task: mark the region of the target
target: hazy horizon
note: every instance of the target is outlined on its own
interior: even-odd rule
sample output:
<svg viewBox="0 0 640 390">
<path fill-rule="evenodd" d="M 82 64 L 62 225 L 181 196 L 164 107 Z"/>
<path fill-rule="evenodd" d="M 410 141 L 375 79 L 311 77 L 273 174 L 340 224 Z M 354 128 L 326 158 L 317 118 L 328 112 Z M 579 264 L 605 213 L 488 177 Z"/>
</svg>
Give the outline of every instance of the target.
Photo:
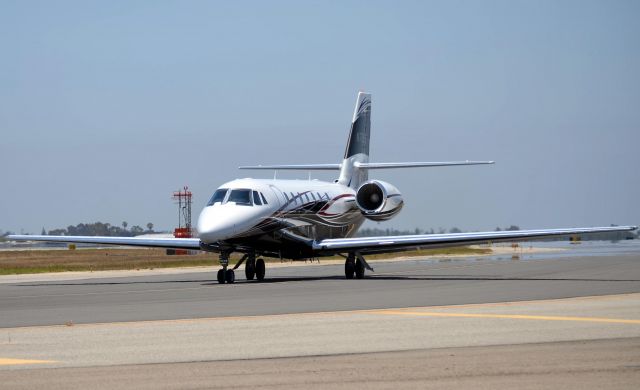
<svg viewBox="0 0 640 390">
<path fill-rule="evenodd" d="M 633 1 L 348 2 L 311 4 L 295 2 L 75 2 L 7 1 L 0 3 L 0 42 L 3 49 L 0 65 L 0 164 L 4 167 L 0 208 L 0 230 L 32 233 L 94 221 L 144 226 L 151 221 L 158 230 L 173 230 L 178 216 L 170 193 L 188 184 L 194 194 L 193 220 L 217 186 L 238 177 L 270 178 L 274 173 L 236 170 L 240 164 L 340 163 L 358 90 L 372 92 L 371 161 L 496 160 L 496 165 L 377 171 L 370 176 L 391 182 L 404 194 L 405 208 L 392 221 L 364 225 L 378 228 L 491 230 L 513 224 L 525 228 L 624 225 L 640 223 L 640 23 L 640 3 Z M 307 179 L 307 172 L 278 173 L 279 178 Z M 312 173 L 312 178 L 332 180 L 336 174 Z"/>
</svg>

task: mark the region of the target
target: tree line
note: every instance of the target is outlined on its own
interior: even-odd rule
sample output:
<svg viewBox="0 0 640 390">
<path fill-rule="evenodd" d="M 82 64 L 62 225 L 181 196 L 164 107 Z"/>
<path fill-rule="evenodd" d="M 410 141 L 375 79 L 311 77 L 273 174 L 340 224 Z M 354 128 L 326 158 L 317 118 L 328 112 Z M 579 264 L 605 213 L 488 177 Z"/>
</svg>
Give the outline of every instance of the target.
<svg viewBox="0 0 640 390">
<path fill-rule="evenodd" d="M 357 234 L 358 237 L 370 237 L 381 236 L 404 235 L 434 234 L 457 233 L 462 233 L 466 232 L 457 227 L 453 227 L 448 230 L 444 228 L 439 228 L 435 230 L 432 228 L 428 230 L 424 229 L 416 228 L 412 230 L 402 230 L 387 228 L 388 229 L 372 228 L 364 228 L 359 230 Z M 581 235 L 581 240 L 588 241 L 596 240 L 605 241 L 618 241 L 628 239 L 640 239 L 640 230 L 633 232 L 613 232 L 593 233 Z M 511 225 L 507 227 L 496 227 L 494 231 L 516 231 L 521 230 L 519 226 L 515 225 Z M 553 241 L 558 240 L 558 238 L 549 238 L 548 241 Z"/>
<path fill-rule="evenodd" d="M 156 233 L 153 229 L 154 225 L 150 222 L 146 224 L 146 230 L 139 225 L 135 225 L 128 229 L 129 224 L 125 221 L 123 221 L 120 226 L 100 222 L 90 223 L 80 223 L 74 226 L 70 225 L 66 228 L 61 228 L 49 230 L 48 234 L 43 227 L 42 234 L 55 235 L 72 235 L 95 236 L 108 236 L 129 237 L 143 234 Z"/>
</svg>

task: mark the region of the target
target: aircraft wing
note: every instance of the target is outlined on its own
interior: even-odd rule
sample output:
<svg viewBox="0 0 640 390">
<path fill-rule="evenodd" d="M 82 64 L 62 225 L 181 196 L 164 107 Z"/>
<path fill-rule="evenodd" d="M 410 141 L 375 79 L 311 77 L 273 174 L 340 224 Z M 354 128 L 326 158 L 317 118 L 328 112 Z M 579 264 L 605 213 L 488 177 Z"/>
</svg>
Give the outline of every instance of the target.
<svg viewBox="0 0 640 390">
<path fill-rule="evenodd" d="M 78 243 L 117 245 L 164 248 L 183 249 L 200 250 L 200 240 L 197 238 L 158 238 L 136 237 L 119 237 L 97 236 L 59 236 L 37 235 L 9 235 L 6 239 L 20 241 L 36 241 L 55 242 Z"/>
<path fill-rule="evenodd" d="M 352 251 L 360 252 L 361 254 L 395 252 L 406 250 L 460 246 L 492 242 L 521 241 L 539 239 L 557 236 L 565 236 L 579 234 L 632 231 L 636 229 L 636 226 L 615 226 L 611 227 L 578 228 L 531 230 L 482 232 L 439 234 L 414 235 L 329 239 L 313 242 L 313 249 L 320 254 L 328 254 Z"/>
</svg>

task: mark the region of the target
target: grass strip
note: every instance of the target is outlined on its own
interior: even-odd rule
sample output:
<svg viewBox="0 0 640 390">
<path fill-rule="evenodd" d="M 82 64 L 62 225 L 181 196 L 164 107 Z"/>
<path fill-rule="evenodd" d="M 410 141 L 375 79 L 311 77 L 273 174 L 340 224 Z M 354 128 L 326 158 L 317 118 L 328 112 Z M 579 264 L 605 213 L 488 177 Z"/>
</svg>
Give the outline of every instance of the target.
<svg viewBox="0 0 640 390">
<path fill-rule="evenodd" d="M 74 250 L 61 249 L 15 250 L 0 251 L 0 275 L 23 274 L 78 271 L 129 270 L 182 267 L 205 266 L 218 267 L 218 258 L 216 254 L 201 252 L 195 255 L 167 255 L 164 249 L 87 249 L 83 248 Z M 387 254 L 366 255 L 367 260 L 384 260 L 400 256 L 404 257 L 484 255 L 493 253 L 490 248 L 463 247 L 455 248 L 427 249 Z M 230 264 L 235 264 L 240 258 L 241 254 L 234 254 L 230 260 Z M 287 262 L 279 259 L 265 258 L 265 262 L 272 263 Z M 321 258 L 321 260 L 340 259 L 344 259 L 339 256 Z"/>
</svg>

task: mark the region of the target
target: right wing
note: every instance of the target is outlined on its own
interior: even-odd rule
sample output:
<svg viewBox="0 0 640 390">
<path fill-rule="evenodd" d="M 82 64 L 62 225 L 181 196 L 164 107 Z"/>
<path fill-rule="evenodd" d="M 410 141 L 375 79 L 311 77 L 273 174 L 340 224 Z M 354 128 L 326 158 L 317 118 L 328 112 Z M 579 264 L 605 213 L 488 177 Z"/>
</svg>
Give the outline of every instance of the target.
<svg viewBox="0 0 640 390">
<path fill-rule="evenodd" d="M 168 248 L 178 249 L 201 250 L 200 245 L 200 240 L 197 238 L 157 238 L 135 237 L 120 237 L 98 236 L 59 236 L 37 235 L 9 235 L 6 239 L 20 241 L 36 241 L 55 242 L 78 243 L 118 245 L 145 247 Z"/>
<path fill-rule="evenodd" d="M 313 250 L 320 254 L 332 254 L 353 251 L 363 254 L 370 253 L 388 253 L 406 250 L 447 247 L 460 246 L 493 242 L 518 241 L 551 237 L 590 233 L 633 231 L 638 228 L 634 226 L 614 226 L 610 227 L 578 228 L 506 231 L 460 233 L 392 236 L 326 239 L 312 243 Z"/>
</svg>

